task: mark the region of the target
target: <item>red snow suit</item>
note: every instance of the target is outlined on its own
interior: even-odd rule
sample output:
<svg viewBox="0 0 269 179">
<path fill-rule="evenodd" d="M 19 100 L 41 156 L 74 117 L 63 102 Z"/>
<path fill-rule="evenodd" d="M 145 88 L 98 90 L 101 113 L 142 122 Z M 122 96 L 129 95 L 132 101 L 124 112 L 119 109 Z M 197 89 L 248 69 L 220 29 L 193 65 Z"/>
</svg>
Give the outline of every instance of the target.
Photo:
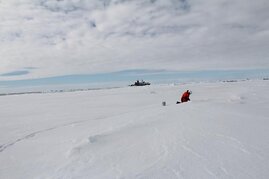
<svg viewBox="0 0 269 179">
<path fill-rule="evenodd" d="M 181 98 L 181 102 L 186 102 L 190 100 L 189 97 L 191 93 L 187 90 L 188 91 L 184 92 Z"/>
</svg>

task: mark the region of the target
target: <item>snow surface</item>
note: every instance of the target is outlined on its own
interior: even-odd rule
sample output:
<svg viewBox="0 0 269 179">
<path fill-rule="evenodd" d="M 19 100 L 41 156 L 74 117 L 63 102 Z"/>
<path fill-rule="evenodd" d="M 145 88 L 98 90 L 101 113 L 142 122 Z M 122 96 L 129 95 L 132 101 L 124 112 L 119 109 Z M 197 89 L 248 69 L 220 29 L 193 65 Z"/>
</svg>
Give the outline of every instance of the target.
<svg viewBox="0 0 269 179">
<path fill-rule="evenodd" d="M 264 179 L 269 178 L 269 85 L 269 81 L 261 80 L 234 82 L 198 83 L 174 85 L 162 85 L 142 87 L 128 87 L 124 88 L 62 93 L 4 96 L 0 98 L 0 179 L 49 179 L 128 178 L 206 178 L 239 178 L 246 179 L 251 178 Z M 175 103 L 185 89 L 192 89 L 191 102 L 177 105 Z M 162 106 L 162 101 L 166 101 L 167 106 Z"/>
</svg>

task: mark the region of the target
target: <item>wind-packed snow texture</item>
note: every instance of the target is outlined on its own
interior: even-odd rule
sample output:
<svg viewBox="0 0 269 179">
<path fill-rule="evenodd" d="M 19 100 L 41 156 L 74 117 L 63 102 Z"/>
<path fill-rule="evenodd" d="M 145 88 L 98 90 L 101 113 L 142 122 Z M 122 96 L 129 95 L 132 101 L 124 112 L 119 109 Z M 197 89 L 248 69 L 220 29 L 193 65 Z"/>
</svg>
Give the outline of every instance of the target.
<svg viewBox="0 0 269 179">
<path fill-rule="evenodd" d="M 191 178 L 208 179 L 212 178 L 261 179 L 269 178 L 269 105 L 269 81 L 261 80 L 226 83 L 222 82 L 212 83 L 199 83 L 175 85 L 164 85 L 141 87 L 131 87 L 79 92 L 9 96 L 0 97 L 0 179 L 8 179 L 75 179 L 140 178 L 170 178 Z M 187 89 L 192 89 L 191 102 L 175 105 L 182 92 Z M 166 101 L 167 106 L 162 106 L 162 101 Z"/>
</svg>

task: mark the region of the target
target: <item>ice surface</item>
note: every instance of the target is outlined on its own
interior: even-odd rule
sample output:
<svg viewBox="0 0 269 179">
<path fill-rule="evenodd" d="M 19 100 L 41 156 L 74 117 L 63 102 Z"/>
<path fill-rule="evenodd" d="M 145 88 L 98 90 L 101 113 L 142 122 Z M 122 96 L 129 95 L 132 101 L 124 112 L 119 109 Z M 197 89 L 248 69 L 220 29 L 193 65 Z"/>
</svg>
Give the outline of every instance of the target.
<svg viewBox="0 0 269 179">
<path fill-rule="evenodd" d="M 264 179 L 269 178 L 269 105 L 269 81 L 255 80 L 230 83 L 226 82 L 185 84 L 181 85 L 161 85 L 141 87 L 131 87 L 90 91 L 81 91 L 69 93 L 33 94 L 14 96 L 1 96 L 0 101 L 0 179 L 19 179 L 23 178 L 32 179 L 60 179 L 131 178 L 232 178 L 241 179 L 255 178 Z M 191 102 L 180 104 L 175 104 L 183 92 L 188 89 L 192 90 Z M 166 101 L 167 106 L 162 106 L 162 101 Z"/>
</svg>

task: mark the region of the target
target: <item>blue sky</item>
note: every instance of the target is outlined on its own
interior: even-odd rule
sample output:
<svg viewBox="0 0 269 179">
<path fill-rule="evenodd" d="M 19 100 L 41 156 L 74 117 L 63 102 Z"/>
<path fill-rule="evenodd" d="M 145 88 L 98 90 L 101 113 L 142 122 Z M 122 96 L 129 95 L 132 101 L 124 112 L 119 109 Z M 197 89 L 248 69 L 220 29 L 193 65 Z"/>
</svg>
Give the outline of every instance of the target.
<svg viewBox="0 0 269 179">
<path fill-rule="evenodd" d="M 25 88 L 29 89 L 33 88 L 38 87 L 39 90 L 46 89 L 52 89 L 56 88 L 60 89 L 64 89 L 66 86 L 74 88 L 78 88 L 82 86 L 91 87 L 115 87 L 126 86 L 132 83 L 137 80 L 143 80 L 148 81 L 154 84 L 191 82 L 210 81 L 241 79 L 260 79 L 269 77 L 269 69 L 236 70 L 219 70 L 197 71 L 178 71 L 156 70 L 145 70 L 141 69 L 139 70 L 128 70 L 109 73 L 89 74 L 80 74 L 74 75 L 60 76 L 45 78 L 22 80 L 0 81 L 0 88 L 2 88 L 2 92 L 4 91 L 8 92 L 9 90 L 16 91 L 16 89 L 21 89 Z M 16 74 L 16 72 L 10 73 L 10 76 Z M 17 73 L 18 76 L 23 74 Z"/>
</svg>

